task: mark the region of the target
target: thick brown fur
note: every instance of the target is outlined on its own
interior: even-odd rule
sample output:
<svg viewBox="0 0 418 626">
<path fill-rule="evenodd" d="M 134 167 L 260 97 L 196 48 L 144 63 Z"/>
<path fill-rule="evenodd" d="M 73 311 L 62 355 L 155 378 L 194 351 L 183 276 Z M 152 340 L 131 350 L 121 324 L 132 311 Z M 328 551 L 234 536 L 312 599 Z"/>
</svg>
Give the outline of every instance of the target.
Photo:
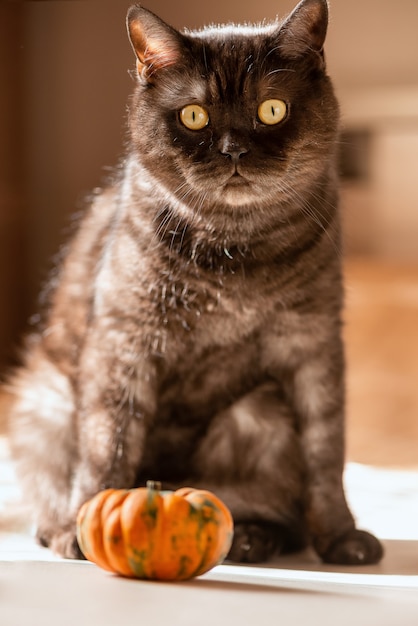
<svg viewBox="0 0 418 626">
<path fill-rule="evenodd" d="M 339 109 L 326 71 L 322 48 L 327 26 L 326 0 L 303 0 L 287 19 L 270 25 L 213 27 L 196 32 L 179 33 L 137 4 L 128 12 L 128 26 L 137 61 L 137 84 L 130 108 L 130 147 L 119 180 L 95 197 L 68 249 L 50 295 L 50 304 L 44 326 L 30 337 L 25 362 L 11 383 L 15 399 L 11 417 L 12 443 L 26 498 L 32 502 L 39 540 L 62 556 L 78 556 L 74 520 L 80 504 L 104 487 L 130 488 L 152 478 L 173 487 L 186 484 L 213 489 L 233 511 L 236 537 L 229 557 L 241 561 L 262 561 L 281 550 L 296 549 L 309 540 L 325 562 L 366 563 L 378 561 L 382 553 L 378 540 L 356 529 L 341 486 L 344 457 L 344 353 L 341 338 L 342 281 L 336 165 Z M 287 115 L 281 123 L 266 126 L 256 115 L 259 103 L 272 98 L 286 102 Z M 203 106 L 210 116 L 208 125 L 197 131 L 183 126 L 178 113 L 189 104 Z"/>
</svg>

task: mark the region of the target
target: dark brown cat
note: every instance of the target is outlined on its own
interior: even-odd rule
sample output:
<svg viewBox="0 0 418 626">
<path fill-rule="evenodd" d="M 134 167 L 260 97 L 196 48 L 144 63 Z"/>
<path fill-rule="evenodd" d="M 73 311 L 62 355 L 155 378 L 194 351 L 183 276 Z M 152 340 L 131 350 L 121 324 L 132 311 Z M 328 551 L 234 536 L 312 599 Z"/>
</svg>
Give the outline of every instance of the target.
<svg viewBox="0 0 418 626">
<path fill-rule="evenodd" d="M 325 562 L 372 563 L 381 559 L 382 547 L 374 537 L 356 529 L 343 492 L 344 353 L 341 338 L 341 304 L 340 233 L 335 162 L 339 110 L 324 64 L 323 46 L 328 18 L 326 0 L 303 0 L 284 21 L 262 26 L 224 26 L 180 34 L 137 4 L 128 11 L 128 28 L 137 59 L 137 84 L 130 110 L 130 149 L 119 180 L 96 197 L 72 240 L 52 290 L 45 325 L 30 338 L 25 364 L 12 382 L 15 402 L 11 423 L 13 447 L 26 497 L 32 501 L 39 540 L 61 556 L 78 556 L 74 519 L 81 503 L 104 487 L 133 487 L 152 477 L 174 487 L 185 484 L 213 489 L 230 507 L 235 521 L 235 537 L 230 557 L 239 561 L 262 561 L 281 550 L 297 549 L 309 540 Z"/>
</svg>

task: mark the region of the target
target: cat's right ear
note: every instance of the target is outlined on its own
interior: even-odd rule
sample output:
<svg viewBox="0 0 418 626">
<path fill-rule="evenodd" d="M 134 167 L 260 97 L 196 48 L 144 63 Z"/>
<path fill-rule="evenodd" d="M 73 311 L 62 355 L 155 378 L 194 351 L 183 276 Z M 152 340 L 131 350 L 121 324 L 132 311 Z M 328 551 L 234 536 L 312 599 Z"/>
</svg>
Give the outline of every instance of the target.
<svg viewBox="0 0 418 626">
<path fill-rule="evenodd" d="M 148 82 L 152 82 L 155 75 L 158 71 L 174 64 L 180 59 L 182 50 L 181 41 L 181 35 L 153 13 L 137 4 L 130 7 L 127 14 L 127 28 L 130 41 L 137 58 L 137 66 L 139 77 Z"/>
<path fill-rule="evenodd" d="M 328 19 L 328 4 L 327 0 L 301 0 L 297 6 L 280 27 L 279 34 L 279 45 L 281 53 L 290 58 L 296 58 L 309 54 L 318 55 L 323 62 L 323 47 L 327 31 Z"/>
</svg>

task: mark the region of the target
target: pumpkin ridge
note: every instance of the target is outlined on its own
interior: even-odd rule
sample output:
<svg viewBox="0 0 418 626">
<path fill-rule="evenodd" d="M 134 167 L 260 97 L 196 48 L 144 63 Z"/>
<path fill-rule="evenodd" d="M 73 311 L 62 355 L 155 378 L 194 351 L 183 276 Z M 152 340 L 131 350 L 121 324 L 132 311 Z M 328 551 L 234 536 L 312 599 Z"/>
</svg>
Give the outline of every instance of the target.
<svg viewBox="0 0 418 626">
<path fill-rule="evenodd" d="M 233 524 L 232 517 L 229 510 L 215 495 L 210 492 L 202 490 L 193 492 L 193 490 L 185 496 L 192 504 L 200 515 L 199 524 L 199 532 L 203 532 L 205 536 L 204 545 L 201 561 L 199 565 L 193 572 L 192 576 L 197 576 L 204 573 L 224 560 L 232 543 L 233 533 Z M 208 525 L 214 526 L 217 532 L 213 536 L 213 528 L 209 532 Z M 220 552 L 220 548 L 225 545 L 224 550 Z M 226 531 L 225 526 L 229 529 Z"/>
<path fill-rule="evenodd" d="M 161 518 L 162 498 L 157 490 L 140 488 L 132 491 L 122 506 L 121 513 L 122 529 L 124 541 L 126 546 L 126 556 L 134 573 L 138 572 L 137 577 L 146 578 L 154 578 L 152 561 L 155 548 L 155 540 Z M 152 509 L 150 515 L 147 507 Z"/>
<path fill-rule="evenodd" d="M 85 503 L 80 509 L 78 515 L 78 530 L 77 537 L 79 544 L 84 556 L 106 570 L 110 569 L 103 546 L 102 527 L 102 519 L 101 515 L 103 507 L 108 497 L 113 494 L 114 490 L 109 489 L 98 493 L 95 497 Z"/>
</svg>

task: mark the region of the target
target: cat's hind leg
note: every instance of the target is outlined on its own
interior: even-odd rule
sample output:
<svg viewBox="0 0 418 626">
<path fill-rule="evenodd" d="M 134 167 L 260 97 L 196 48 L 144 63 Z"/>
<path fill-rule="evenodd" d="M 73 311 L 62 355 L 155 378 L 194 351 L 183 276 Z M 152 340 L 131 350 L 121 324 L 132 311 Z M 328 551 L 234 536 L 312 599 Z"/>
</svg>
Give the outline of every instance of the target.
<svg viewBox="0 0 418 626">
<path fill-rule="evenodd" d="M 291 411 L 273 383 L 261 386 L 215 418 L 210 427 L 195 456 L 196 475 L 193 484 L 214 491 L 229 507 L 234 519 L 234 539 L 228 558 L 235 561 L 252 563 L 263 562 L 278 554 L 302 549 L 306 544 L 306 540 L 301 507 L 303 483 L 303 466 L 302 457 Z"/>
<path fill-rule="evenodd" d="M 26 366 L 17 372 L 9 387 L 14 399 L 9 416 L 10 442 L 23 497 L 31 510 L 37 538 L 41 545 L 48 546 L 55 552 L 74 558 L 80 556 L 80 552 L 74 540 L 74 533 L 65 532 L 69 512 L 72 480 L 77 460 L 77 444 L 74 429 L 74 401 L 72 388 L 69 380 L 44 354 L 39 345 L 29 354 Z"/>
</svg>

